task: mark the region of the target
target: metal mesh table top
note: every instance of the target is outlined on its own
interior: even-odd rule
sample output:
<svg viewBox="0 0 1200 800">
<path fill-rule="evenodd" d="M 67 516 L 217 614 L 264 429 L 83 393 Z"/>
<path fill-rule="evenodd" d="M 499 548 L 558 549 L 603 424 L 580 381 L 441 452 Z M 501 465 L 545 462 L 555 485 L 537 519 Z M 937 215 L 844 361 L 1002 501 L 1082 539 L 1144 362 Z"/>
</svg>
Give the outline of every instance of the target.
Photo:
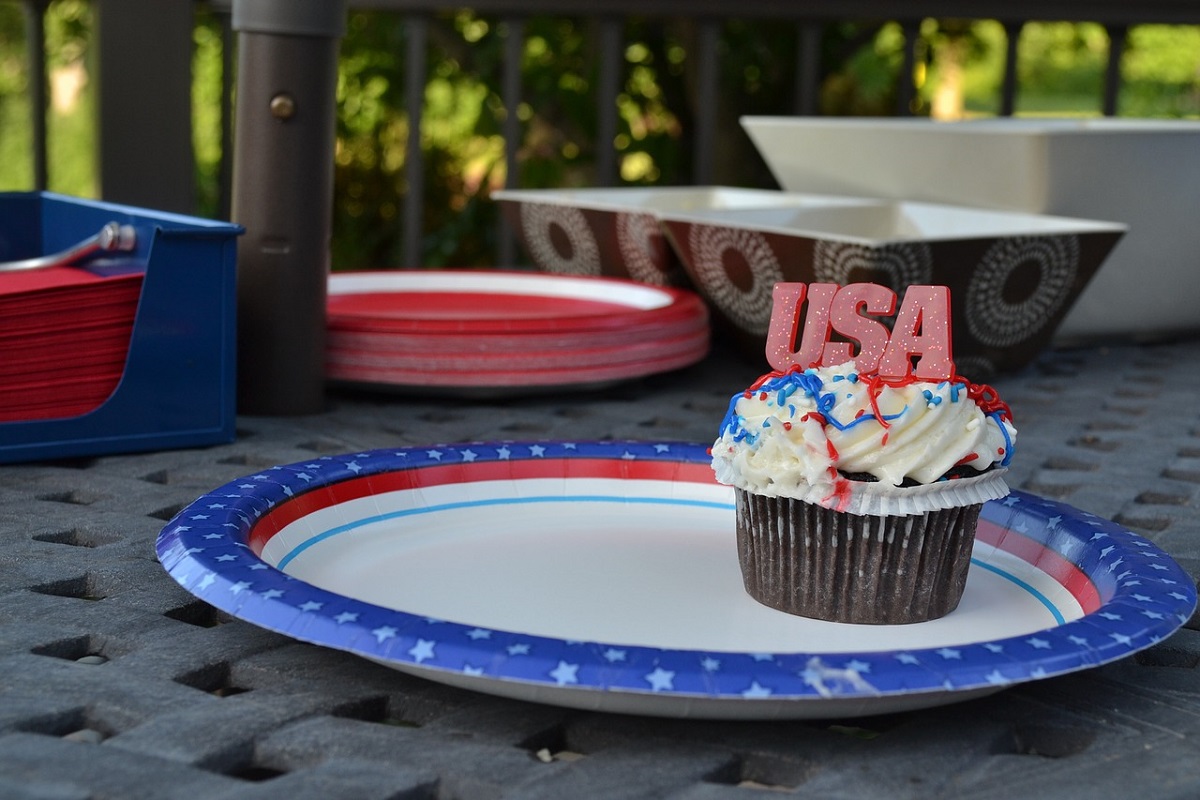
<svg viewBox="0 0 1200 800">
<path fill-rule="evenodd" d="M 1014 687 L 985 698 L 921 711 L 844 721 L 724 722 L 655 719 L 576 711 L 469 693 L 404 675 L 351 655 L 308 645 L 228 617 L 186 593 L 157 564 L 153 542 L 166 521 L 197 496 L 249 472 L 322 454 L 457 441 L 609 439 L 711 441 L 730 395 L 763 369 L 721 350 L 691 369 L 585 393 L 489 401 L 336 391 L 325 414 L 293 418 L 240 418 L 237 442 L 213 448 L 3 467 L 0 477 L 0 798 L 488 797 L 773 797 L 778 789 L 812 797 L 1128 797 L 1141 790 L 1170 798 L 1199 795 L 1200 639 L 1195 620 L 1164 642 L 1134 657 L 1097 669 Z M 1010 484 L 1116 521 L 1159 544 L 1195 578 L 1200 568 L 1200 341 L 1054 351 L 1023 372 L 994 382 L 1013 409 L 1021 436 Z"/>
</svg>

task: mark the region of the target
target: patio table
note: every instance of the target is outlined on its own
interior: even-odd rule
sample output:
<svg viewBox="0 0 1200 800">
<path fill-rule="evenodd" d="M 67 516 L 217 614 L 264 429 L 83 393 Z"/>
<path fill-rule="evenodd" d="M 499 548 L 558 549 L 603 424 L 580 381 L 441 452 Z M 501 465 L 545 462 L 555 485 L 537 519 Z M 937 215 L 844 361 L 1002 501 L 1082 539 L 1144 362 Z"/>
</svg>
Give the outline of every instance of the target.
<svg viewBox="0 0 1200 800">
<path fill-rule="evenodd" d="M 1196 619 L 1151 649 L 1107 666 L 1011 687 L 983 698 L 924 710 L 846 720 L 734 722 L 648 718 L 571 710 L 472 693 L 412 677 L 346 653 L 309 645 L 227 616 L 191 596 L 167 575 L 155 558 L 154 539 L 173 514 L 197 497 L 244 474 L 325 454 L 461 441 L 626 439 L 710 442 L 731 394 L 764 368 L 719 346 L 705 361 L 689 369 L 594 391 L 508 399 L 453 399 L 333 390 L 325 413 L 291 418 L 240 417 L 236 442 L 208 448 L 0 467 L 0 796 L 8 798 L 489 798 L 638 797 L 683 799 L 774 797 L 781 791 L 803 797 L 1103 798 L 1200 796 L 1200 636 Z M 1111 519 L 1158 543 L 1195 578 L 1200 563 L 1200 340 L 1060 349 L 993 383 L 1012 406 L 1021 437 L 1009 484 Z"/>
</svg>

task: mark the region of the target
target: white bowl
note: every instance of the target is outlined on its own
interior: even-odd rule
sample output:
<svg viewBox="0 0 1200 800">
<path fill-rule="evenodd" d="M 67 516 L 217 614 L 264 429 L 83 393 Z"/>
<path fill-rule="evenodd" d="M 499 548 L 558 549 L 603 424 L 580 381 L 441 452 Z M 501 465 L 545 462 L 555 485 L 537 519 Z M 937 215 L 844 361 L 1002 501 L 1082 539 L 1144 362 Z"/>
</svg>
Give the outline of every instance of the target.
<svg viewBox="0 0 1200 800">
<path fill-rule="evenodd" d="M 905 199 L 1117 221 L 1130 228 L 1059 327 L 1059 339 L 1158 336 L 1200 330 L 1200 271 L 1196 264 L 1200 246 L 1200 226 L 1194 218 L 1200 203 L 1200 122 L 1121 119 L 998 119 L 945 123 L 914 119 L 746 117 L 741 122 L 783 189 L 794 192 Z"/>
</svg>

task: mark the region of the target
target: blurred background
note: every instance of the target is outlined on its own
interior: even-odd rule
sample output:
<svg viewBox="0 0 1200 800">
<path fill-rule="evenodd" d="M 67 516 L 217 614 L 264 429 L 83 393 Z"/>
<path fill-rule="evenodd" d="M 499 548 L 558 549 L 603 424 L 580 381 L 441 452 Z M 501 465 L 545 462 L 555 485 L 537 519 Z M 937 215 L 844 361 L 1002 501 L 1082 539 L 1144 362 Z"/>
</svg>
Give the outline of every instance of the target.
<svg viewBox="0 0 1200 800">
<path fill-rule="evenodd" d="M 397 13 L 351 9 L 342 45 L 339 72 L 333 259 L 335 270 L 403 266 L 484 266 L 496 263 L 502 224 L 490 193 L 506 184 L 529 188 L 596 186 L 601 152 L 595 94 L 602 58 L 594 19 L 532 16 L 523 20 L 515 175 L 505 175 L 504 20 L 469 11 L 444 12 L 429 18 L 420 147 L 424 160 L 420 241 L 406 250 L 400 218 L 408 189 L 405 144 L 410 132 L 405 93 L 406 39 L 411 30 Z M 906 31 L 897 22 L 831 22 L 820 27 L 816 112 L 825 115 L 893 115 L 906 100 L 905 113 L 947 120 L 998 115 L 1011 29 L 997 21 L 924 19 L 907 62 Z M 677 185 L 697 182 L 692 138 L 685 134 L 700 117 L 694 19 L 624 18 L 612 148 L 619 185 Z M 793 114 L 799 41 L 796 28 L 769 19 L 721 22 L 717 66 L 721 114 L 715 118 L 716 159 L 704 179 L 720 185 L 774 188 L 775 182 L 736 120 L 743 114 Z M 38 1 L 44 9 L 47 189 L 87 198 L 98 197 L 95 3 L 87 0 Z M 1030 22 L 1021 27 L 1015 67 L 1019 88 L 1012 110 L 1018 116 L 1100 116 L 1110 45 L 1109 30 L 1096 23 Z M 1200 118 L 1200 25 L 1131 25 L 1122 43 L 1117 111 L 1123 117 Z M 197 214 L 217 219 L 228 215 L 222 182 L 227 180 L 230 68 L 228 17 L 199 5 L 193 30 L 191 103 Z M 0 190 L 35 189 L 28 3 L 0 0 Z M 911 83 L 899 78 L 910 67 Z"/>
</svg>

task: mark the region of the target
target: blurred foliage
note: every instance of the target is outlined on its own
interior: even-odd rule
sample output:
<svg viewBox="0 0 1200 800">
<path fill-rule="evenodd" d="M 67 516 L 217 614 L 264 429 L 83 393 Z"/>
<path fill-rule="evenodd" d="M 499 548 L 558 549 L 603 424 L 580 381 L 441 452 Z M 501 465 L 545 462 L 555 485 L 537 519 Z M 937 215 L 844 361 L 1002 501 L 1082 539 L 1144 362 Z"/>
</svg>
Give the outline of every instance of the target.
<svg viewBox="0 0 1200 800">
<path fill-rule="evenodd" d="M 693 182 L 692 131 L 708 110 L 699 108 L 696 20 L 631 17 L 623 22 L 614 141 L 597 142 L 600 32 L 594 19 L 566 16 L 527 18 L 521 30 L 521 101 L 514 110 L 521 132 L 512 184 L 523 187 L 578 187 L 610 182 L 635 185 Z M 492 264 L 502 223 L 489 194 L 506 183 L 502 129 L 507 114 L 501 88 L 507 32 L 500 20 L 466 10 L 437 16 L 429 23 L 420 143 L 424 157 L 423 216 L 420 266 Z M 404 148 L 410 134 L 405 83 L 408 27 L 399 13 L 351 10 L 339 64 L 333 263 L 340 268 L 405 266 L 402 215 L 410 194 Z M 737 123 L 740 115 L 795 113 L 798 27 L 776 21 L 728 20 L 721 25 L 714 183 L 773 187 L 770 174 Z M 89 0 L 51 0 L 46 18 L 46 48 L 51 87 L 48 132 L 51 189 L 72 194 L 96 196 L 94 103 L 89 52 L 93 23 Z M 917 89 L 909 113 L 984 116 L 998 114 L 1007 32 L 997 21 L 929 20 L 921 22 L 913 74 Z M 1020 30 L 1018 115 L 1098 115 L 1101 107 L 1108 34 L 1096 23 L 1035 23 Z M 897 112 L 899 75 L 904 63 L 905 33 L 895 22 L 828 24 L 821 35 L 819 109 L 825 115 L 890 115 Z M 1121 115 L 1200 118 L 1200 27 L 1147 25 L 1131 28 L 1122 62 Z M 199 6 L 193 44 L 193 119 L 200 214 L 221 214 L 222 126 L 228 124 L 222 104 L 223 33 L 220 19 Z M 0 190 L 32 187 L 29 81 L 24 3 L 0 0 Z M 610 146 L 616 155 L 616 175 L 597 174 L 598 154 Z"/>
<path fill-rule="evenodd" d="M 51 190 L 87 197 L 95 196 L 97 189 L 95 154 L 94 91 L 88 79 L 88 44 L 92 27 L 91 5 L 85 0 L 52 0 L 45 17 L 46 57 L 50 87 L 49 109 L 46 117 L 48 185 Z M 0 6 L 0 190 L 29 189 L 34 182 L 31 98 L 27 65 L 26 19 L 21 3 L 3 2 Z"/>
</svg>

